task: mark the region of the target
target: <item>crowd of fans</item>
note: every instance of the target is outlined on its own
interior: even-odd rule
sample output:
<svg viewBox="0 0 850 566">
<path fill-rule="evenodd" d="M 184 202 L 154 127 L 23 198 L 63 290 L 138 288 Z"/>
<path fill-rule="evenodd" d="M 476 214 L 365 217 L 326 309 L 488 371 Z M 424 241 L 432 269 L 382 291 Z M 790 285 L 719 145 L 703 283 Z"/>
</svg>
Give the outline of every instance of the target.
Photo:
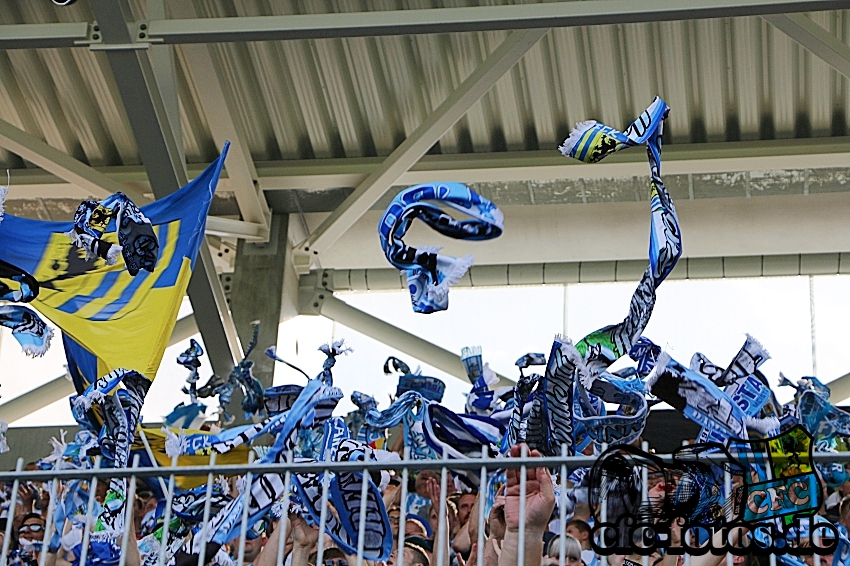
<svg viewBox="0 0 850 566">
<path fill-rule="evenodd" d="M 560 523 L 556 506 L 555 480 L 546 467 L 527 467 L 525 481 L 525 508 L 520 507 L 520 469 L 510 468 L 483 523 L 479 523 L 480 506 L 484 504 L 483 492 L 467 489 L 459 492 L 449 480 L 443 521 L 440 516 L 440 477 L 432 471 L 411 472 L 406 503 L 401 501 L 402 488 L 399 474 L 392 475 L 382 494 L 393 533 L 393 554 L 384 562 L 363 561 L 370 566 L 473 566 L 480 562 L 487 566 L 513 566 L 521 562 L 526 566 L 553 566 L 559 564 L 563 552 L 564 566 L 596 566 L 604 559 L 612 566 L 633 566 L 645 560 L 638 554 L 601 557 L 591 548 L 592 525 L 601 518 L 593 515 L 580 486 L 573 486 L 576 500 L 566 522 Z M 357 557 L 344 554 L 329 535 L 324 535 L 322 557 L 317 556 L 320 530 L 296 513 L 291 513 L 282 520 L 270 516 L 248 529 L 244 542 L 239 536 L 207 563 L 227 566 L 238 563 L 255 566 L 276 566 L 280 550 L 286 566 L 354 566 Z M 56 552 L 47 552 L 47 515 L 50 504 L 50 484 L 22 481 L 15 497 L 11 497 L 11 484 L 5 485 L 6 506 L 0 519 L 0 546 L 7 549 L 8 564 L 63 566 L 78 564 L 80 560 L 63 543 Z M 164 499 L 162 492 L 137 479 L 132 512 L 131 541 L 126 564 L 136 566 L 142 563 L 135 542 L 162 526 Z M 850 484 L 849 480 L 834 490 L 825 490 L 825 503 L 819 514 L 831 520 L 844 536 L 850 526 Z M 684 555 L 656 552 L 648 557 L 648 563 L 663 566 L 682 566 Z M 707 554 L 689 557 L 691 566 L 717 566 L 727 561 L 726 555 Z M 801 559 L 809 566 L 835 564 L 833 555 L 804 554 Z M 663 482 L 650 478 L 648 485 L 650 501 L 661 497 L 665 489 Z M 731 557 L 734 565 L 766 563 L 767 558 L 748 555 Z M 403 556 L 398 555 L 399 533 L 404 533 Z M 95 495 L 100 502 L 106 491 L 100 488 Z M 519 456 L 520 446 L 514 446 L 510 456 Z M 484 547 L 478 545 L 481 528 L 483 532 Z M 9 519 L 11 539 L 5 542 Z M 808 539 L 801 537 L 801 546 L 810 546 Z M 520 534 L 520 516 L 524 516 L 524 528 Z M 69 528 L 66 524 L 61 531 L 67 535 Z M 535 450 L 529 456 L 540 456 Z"/>
</svg>

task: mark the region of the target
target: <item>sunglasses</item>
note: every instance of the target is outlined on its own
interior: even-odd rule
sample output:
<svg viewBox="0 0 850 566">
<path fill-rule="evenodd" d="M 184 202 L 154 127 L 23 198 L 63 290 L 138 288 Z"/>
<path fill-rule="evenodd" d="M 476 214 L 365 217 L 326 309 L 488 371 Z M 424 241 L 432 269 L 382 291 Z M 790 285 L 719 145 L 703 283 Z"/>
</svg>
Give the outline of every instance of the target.
<svg viewBox="0 0 850 566">
<path fill-rule="evenodd" d="M 27 524 L 21 526 L 18 531 L 20 533 L 27 531 L 32 532 L 40 532 L 44 530 L 44 526 L 39 524 Z"/>
</svg>

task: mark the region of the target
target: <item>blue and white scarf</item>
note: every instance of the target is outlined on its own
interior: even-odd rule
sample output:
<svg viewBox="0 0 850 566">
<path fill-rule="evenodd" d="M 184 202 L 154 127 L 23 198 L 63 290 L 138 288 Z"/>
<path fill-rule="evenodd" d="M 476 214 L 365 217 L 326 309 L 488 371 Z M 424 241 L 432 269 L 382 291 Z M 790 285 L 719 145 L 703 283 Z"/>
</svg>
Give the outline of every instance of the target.
<svg viewBox="0 0 850 566">
<path fill-rule="evenodd" d="M 520 442 L 525 442 L 528 422 L 533 406 L 533 401 L 529 401 L 534 389 L 542 376 L 535 373 L 526 376 L 523 370 L 533 365 L 537 366 L 546 365 L 546 356 L 541 353 L 529 353 L 516 360 L 515 365 L 520 369 L 520 377 L 513 391 L 512 408 L 509 424 L 504 438 L 500 447 L 500 454 L 508 454 L 510 447 Z"/>
<path fill-rule="evenodd" d="M 433 246 L 413 247 L 404 243 L 403 239 L 414 219 L 419 218 L 442 235 L 457 239 L 481 241 L 499 237 L 503 230 L 503 214 L 494 204 L 462 184 L 454 182 L 438 182 L 418 185 L 405 189 L 394 198 L 379 222 L 378 229 L 381 245 L 389 262 L 406 274 L 414 311 L 420 313 L 431 313 L 448 309 L 448 288 L 457 283 L 473 263 L 472 255 L 456 259 L 436 253 L 442 248 Z M 427 200 L 445 205 L 472 217 L 466 220 L 457 220 Z"/>
<path fill-rule="evenodd" d="M 374 397 L 361 392 L 356 391 L 351 394 L 351 401 L 357 406 L 357 410 L 353 411 L 348 414 L 348 425 L 353 438 L 374 448 L 383 448 L 387 435 L 386 429 L 376 428 L 371 426 L 366 423 L 366 417 L 370 410 L 377 410 L 377 403 Z"/>
<path fill-rule="evenodd" d="M 191 339 L 189 348 L 180 354 L 177 358 L 177 363 L 184 366 L 191 373 L 186 379 L 188 387 L 184 387 L 182 391 L 186 394 L 190 396 L 190 403 L 194 404 L 198 403 L 197 388 L 197 383 L 199 379 L 198 369 L 202 366 L 199 357 L 204 354 L 203 349 L 196 340 Z"/>
<path fill-rule="evenodd" d="M 597 330 L 574 345 L 581 359 L 576 365 L 579 374 L 575 421 L 584 424 L 584 430 L 598 443 L 631 442 L 642 432 L 648 411 L 645 397 L 640 393 L 641 385 L 639 380 L 619 378 L 605 371 L 609 366 L 632 349 L 648 323 L 655 304 L 657 288 L 675 267 L 682 252 L 681 234 L 675 208 L 661 178 L 661 139 L 664 121 L 670 108 L 657 96 L 648 108 L 623 133 L 594 121 L 580 123 L 559 149 L 566 156 L 578 159 L 586 163 L 594 163 L 620 150 L 646 143 L 650 172 L 650 194 L 651 224 L 649 248 L 649 264 L 632 298 L 628 315 L 623 322 Z M 616 415 L 607 415 L 601 405 L 592 396 L 600 397 L 603 401 L 620 405 Z"/>
<path fill-rule="evenodd" d="M 436 458 L 437 456 L 426 441 L 423 429 L 423 424 L 430 402 L 415 391 L 408 391 L 395 400 L 385 411 L 374 409 L 368 412 L 366 416 L 366 423 L 370 426 L 384 429 L 393 427 L 404 422 L 404 443 L 410 450 L 410 458 L 416 460 Z"/>
<path fill-rule="evenodd" d="M 39 357 L 45 354 L 49 348 L 53 333 L 52 329 L 30 308 L 20 305 L 0 305 L 0 325 L 9 328 L 25 354 L 31 357 Z"/>
<path fill-rule="evenodd" d="M 134 276 L 142 269 L 153 272 L 158 256 L 159 244 L 150 221 L 127 196 L 120 192 L 111 195 L 101 202 L 85 201 L 80 204 L 75 214 L 73 229 L 67 234 L 78 247 L 86 251 L 86 262 L 98 258 L 104 259 L 108 265 L 114 265 L 119 255 L 123 256 L 129 273 Z M 101 238 L 114 218 L 119 244 L 115 245 Z"/>
<path fill-rule="evenodd" d="M 727 368 L 721 368 L 713 364 L 702 353 L 695 353 L 690 362 L 691 369 L 704 375 L 720 386 L 730 385 L 751 375 L 766 361 L 770 359 L 770 355 L 760 342 L 748 333 L 744 344 Z"/>
<path fill-rule="evenodd" d="M 473 385 L 473 387 L 467 396 L 465 407 L 465 413 L 486 416 L 491 416 L 495 413 L 505 409 L 504 397 L 512 392 L 513 387 L 502 387 L 491 389 L 499 380 L 495 373 L 490 369 L 489 364 L 484 363 L 480 346 L 461 348 L 461 361 L 465 368 L 468 378 Z"/>
<path fill-rule="evenodd" d="M 701 374 L 686 367 L 674 360 L 667 353 L 662 353 L 646 381 L 646 391 L 680 411 L 687 417 L 712 433 L 720 434 L 725 438 L 733 438 L 748 439 L 748 427 L 764 436 L 771 434 L 779 430 L 779 420 L 774 417 L 761 418 L 748 415 L 742 408 L 712 381 Z"/>
</svg>

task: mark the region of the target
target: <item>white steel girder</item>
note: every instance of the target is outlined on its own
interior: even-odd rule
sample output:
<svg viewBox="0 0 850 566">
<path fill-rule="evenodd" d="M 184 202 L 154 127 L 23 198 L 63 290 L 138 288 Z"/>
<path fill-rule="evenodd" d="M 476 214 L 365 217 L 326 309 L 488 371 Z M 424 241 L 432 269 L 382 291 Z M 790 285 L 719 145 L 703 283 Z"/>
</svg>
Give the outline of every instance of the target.
<svg viewBox="0 0 850 566">
<path fill-rule="evenodd" d="M 451 179 L 462 183 L 622 178 L 647 175 L 646 156 L 638 151 L 617 153 L 591 166 L 564 157 L 554 149 L 534 151 L 439 155 L 425 155 L 394 183 L 400 186 Z M 664 147 L 664 175 L 731 173 L 757 171 L 845 168 L 850 164 L 850 137 L 820 138 L 668 145 Z M 105 186 L 127 188 L 126 183 L 148 187 L 149 181 L 144 171 L 137 166 L 91 168 L 75 160 L 63 170 L 48 168 L 73 158 L 52 149 L 60 155 L 42 170 L 32 169 L 11 170 L 13 183 L 8 198 L 75 198 L 86 195 L 76 187 L 90 187 L 94 196 L 99 180 L 106 178 L 119 183 Z M 265 192 L 298 189 L 314 191 L 358 186 L 382 164 L 382 157 L 310 160 L 293 160 L 256 163 L 256 169 L 260 185 Z M 261 224 L 210 216 L 209 223 L 216 223 L 216 234 L 228 235 L 224 220 L 237 237 L 256 240 L 260 238 Z M 44 147 L 43 142 L 10 125 L 0 123 L 0 145 L 18 153 L 11 144 L 21 144 L 25 135 Z M 87 177 L 92 170 L 101 175 L 77 181 L 70 177 L 77 170 Z M 203 165 L 190 165 L 190 177 L 201 172 Z M 229 191 L 231 185 L 230 178 L 222 178 L 221 185 Z M 37 155 L 20 154 L 27 159 L 36 163 Z"/>
<path fill-rule="evenodd" d="M 468 378 L 463 365 L 460 360 L 460 354 L 451 352 L 400 328 L 349 305 L 333 295 L 333 291 L 327 287 L 328 281 L 320 271 L 301 278 L 301 284 L 299 296 L 299 309 L 302 314 L 320 315 L 352 329 L 428 364 L 456 378 L 468 383 Z M 514 386 L 515 382 L 499 374 L 499 386 Z"/>
<path fill-rule="evenodd" d="M 186 45 L 181 48 L 187 63 L 185 67 L 195 82 L 202 109 L 206 116 L 214 142 L 219 147 L 229 140 L 231 145 L 225 166 L 230 180 L 230 187 L 236 198 L 243 220 L 257 225 L 258 241 L 268 241 L 271 213 L 264 197 L 259 188 L 258 177 L 247 142 L 243 124 L 233 112 L 237 105 L 223 70 L 213 56 L 211 45 Z M 171 5 L 172 15 L 181 18 L 192 18 L 197 14 L 191 2 L 178 2 Z"/>
<path fill-rule="evenodd" d="M 355 190 L 307 239 L 298 246 L 293 255 L 297 272 L 308 273 L 311 263 L 335 242 L 397 182 L 400 176 L 419 160 L 443 135 L 458 120 L 512 67 L 547 33 L 547 28 L 514 32 L 471 73 L 469 77 L 414 130 Z"/>
<path fill-rule="evenodd" d="M 145 30 L 144 42 L 174 44 L 263 41 L 463 32 L 582 26 L 729 17 L 846 9 L 850 4 L 844 0 L 589 0 L 582 2 L 560 2 L 533 4 L 404 10 L 272 16 L 180 19 L 151 19 L 130 23 L 132 31 Z M 14 49 L 102 45 L 105 41 L 94 30 L 93 22 L 12 25 L 0 25 L 0 49 Z"/>
<path fill-rule="evenodd" d="M 537 264 L 555 262 L 592 262 L 630 260 L 646 260 L 650 211 L 648 201 L 580 204 L 518 205 L 501 207 L 505 217 L 505 231 L 498 239 L 481 242 L 464 242 L 442 236 L 419 223 L 414 224 L 405 239 L 412 243 L 445 246 L 445 254 L 455 256 L 473 254 L 476 266 L 515 264 Z M 850 192 L 805 194 L 747 198 L 675 199 L 683 237 L 685 258 L 703 258 L 838 253 L 850 251 L 850 226 L 846 221 L 846 212 L 850 206 Z M 382 212 L 373 209 L 363 216 L 323 257 L 323 267 L 337 269 L 369 269 L 390 267 L 381 248 L 375 228 Z M 322 221 L 324 213 L 304 214 L 307 224 L 313 227 Z"/>
<path fill-rule="evenodd" d="M 805 48 L 828 64 L 845 77 L 850 78 L 850 47 L 804 14 L 774 14 L 761 16 L 768 22 Z"/>
<path fill-rule="evenodd" d="M 7 422 L 11 424 L 20 419 L 34 412 L 51 404 L 76 393 L 75 389 L 70 380 L 63 375 L 53 379 L 48 382 L 10 400 L 0 404 L 0 413 Z M 177 321 L 168 343 L 169 347 L 184 341 L 198 332 L 197 326 L 194 319 L 194 315 L 190 315 Z"/>
<path fill-rule="evenodd" d="M 91 0 L 91 9 L 97 18 L 100 33 L 106 48 L 105 53 L 128 116 L 139 153 L 155 196 L 160 197 L 173 193 L 189 181 L 186 168 L 160 91 L 147 53 L 134 42 L 139 35 L 130 31 L 127 19 L 131 12 L 128 0 Z M 202 245 L 188 287 L 188 292 L 214 371 L 220 375 L 227 374 L 243 354 L 237 333 L 207 245 Z"/>
</svg>

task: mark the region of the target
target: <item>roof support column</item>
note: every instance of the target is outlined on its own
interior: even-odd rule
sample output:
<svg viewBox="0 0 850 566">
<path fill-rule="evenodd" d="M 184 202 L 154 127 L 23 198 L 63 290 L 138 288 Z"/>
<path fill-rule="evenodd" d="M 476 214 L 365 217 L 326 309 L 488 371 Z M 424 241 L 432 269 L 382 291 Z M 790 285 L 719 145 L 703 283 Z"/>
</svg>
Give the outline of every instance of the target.
<svg viewBox="0 0 850 566">
<path fill-rule="evenodd" d="M 98 21 L 105 47 L 105 52 L 130 122 L 154 195 L 159 198 L 172 193 L 188 182 L 186 168 L 144 45 L 135 42 L 140 32 L 127 26 L 131 12 L 127 0 L 91 0 L 91 7 Z M 220 375 L 228 375 L 236 359 L 241 358 L 241 346 L 207 245 L 202 245 L 188 288 L 198 326 L 201 332 L 213 370 Z"/>
<path fill-rule="evenodd" d="M 254 362 L 253 375 L 267 388 L 273 385 L 274 361 L 262 354 L 266 348 L 277 343 L 284 289 L 284 266 L 288 263 L 291 248 L 287 239 L 289 214 L 274 214 L 272 218 L 269 243 L 257 244 L 240 241 L 238 246 L 235 269 L 230 297 L 230 306 L 234 321 L 242 344 L 246 346 L 250 341 L 252 333 L 251 322 L 256 320 L 260 322 L 258 345 L 252 357 Z"/>
</svg>

